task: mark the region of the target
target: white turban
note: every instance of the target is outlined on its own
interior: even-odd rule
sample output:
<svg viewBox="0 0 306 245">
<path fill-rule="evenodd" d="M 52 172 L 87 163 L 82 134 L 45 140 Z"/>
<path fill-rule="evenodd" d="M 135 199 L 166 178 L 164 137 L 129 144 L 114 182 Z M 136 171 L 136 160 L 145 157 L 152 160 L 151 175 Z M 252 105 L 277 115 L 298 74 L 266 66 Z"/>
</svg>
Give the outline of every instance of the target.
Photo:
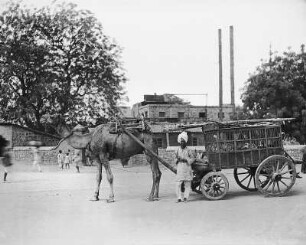
<svg viewBox="0 0 306 245">
<path fill-rule="evenodd" d="M 181 144 L 181 139 L 184 139 L 187 144 L 188 138 L 187 132 L 183 131 L 185 132 L 183 132 L 178 135 L 178 139 L 177 139 L 179 144 L 180 142 Z"/>
</svg>

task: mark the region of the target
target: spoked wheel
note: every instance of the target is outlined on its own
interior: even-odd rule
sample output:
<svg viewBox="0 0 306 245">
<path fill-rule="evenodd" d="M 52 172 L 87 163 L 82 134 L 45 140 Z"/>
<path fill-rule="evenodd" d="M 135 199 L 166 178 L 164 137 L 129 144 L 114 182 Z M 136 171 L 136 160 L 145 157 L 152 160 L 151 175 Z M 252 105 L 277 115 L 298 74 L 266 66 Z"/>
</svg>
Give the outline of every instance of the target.
<svg viewBox="0 0 306 245">
<path fill-rule="evenodd" d="M 243 168 L 235 168 L 234 171 L 234 177 L 237 183 L 241 188 L 251 192 L 257 191 L 255 179 L 255 175 L 257 167 L 245 167 Z"/>
<path fill-rule="evenodd" d="M 223 173 L 219 172 L 210 172 L 204 176 L 201 181 L 201 191 L 204 196 L 211 200 L 218 200 L 224 197 L 228 191 L 229 187 L 229 184 L 227 179 Z"/>
<path fill-rule="evenodd" d="M 279 155 L 275 155 L 267 158 L 260 164 L 256 171 L 255 178 L 256 186 L 261 193 L 267 196 L 282 196 L 289 192 L 295 182 L 296 178 L 296 171 L 295 166 L 291 160 L 283 156 Z"/>
</svg>

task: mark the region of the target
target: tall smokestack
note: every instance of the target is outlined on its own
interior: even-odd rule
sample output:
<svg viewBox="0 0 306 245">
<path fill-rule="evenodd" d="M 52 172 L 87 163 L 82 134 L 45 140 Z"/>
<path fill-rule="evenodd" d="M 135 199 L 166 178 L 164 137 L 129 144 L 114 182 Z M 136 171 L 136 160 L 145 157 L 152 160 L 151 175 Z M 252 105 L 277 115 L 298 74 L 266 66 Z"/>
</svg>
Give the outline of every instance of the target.
<svg viewBox="0 0 306 245">
<path fill-rule="evenodd" d="M 234 37 L 233 39 L 234 31 L 233 26 L 230 26 L 230 60 L 230 75 L 231 93 L 231 103 L 234 107 L 233 112 L 235 112 L 235 99 L 234 82 Z"/>
<path fill-rule="evenodd" d="M 223 102 L 223 96 L 222 79 L 222 36 L 221 29 L 218 29 L 218 33 L 219 47 L 219 109 L 220 107 L 219 114 L 219 118 L 221 122 L 223 119 L 223 108 L 222 110 Z"/>
</svg>

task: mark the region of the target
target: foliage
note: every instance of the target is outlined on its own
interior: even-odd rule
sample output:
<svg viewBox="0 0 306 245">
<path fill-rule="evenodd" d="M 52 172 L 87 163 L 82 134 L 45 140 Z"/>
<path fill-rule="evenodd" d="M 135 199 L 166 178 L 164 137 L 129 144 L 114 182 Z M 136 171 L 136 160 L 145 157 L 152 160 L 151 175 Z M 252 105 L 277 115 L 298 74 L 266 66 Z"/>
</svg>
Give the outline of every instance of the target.
<svg viewBox="0 0 306 245">
<path fill-rule="evenodd" d="M 4 12 L 0 14 L 0 104 L 1 108 L 0 117 L 7 121 L 16 123 L 40 130 L 48 130 L 47 126 L 53 122 L 52 117 L 61 116 L 68 123 L 86 122 L 95 124 L 99 119 L 105 117 L 116 110 L 117 101 L 124 95 L 123 85 L 126 80 L 120 59 L 121 49 L 117 44 L 104 34 L 101 23 L 96 19 L 92 13 L 86 10 L 79 10 L 75 4 L 68 3 L 58 4 L 54 3 L 50 6 L 37 9 L 32 9 L 18 3 L 10 2 Z"/>
<path fill-rule="evenodd" d="M 306 131 L 302 128 L 302 112 L 306 107 L 306 55 L 304 52 L 304 45 L 302 45 L 301 53 L 296 53 L 289 50 L 281 55 L 275 55 L 267 62 L 263 62 L 249 78 L 244 89 L 242 96 L 242 100 L 244 104 L 244 110 L 247 111 L 250 117 L 255 118 L 286 117 L 293 117 L 297 118 L 297 122 L 290 126 L 286 126 L 286 130 L 301 142 L 305 142 Z"/>
<path fill-rule="evenodd" d="M 174 94 L 163 94 L 163 95 L 165 99 L 165 101 L 166 101 L 170 104 L 175 104 L 188 105 L 191 103 L 187 101 L 186 101 L 183 99 L 179 97 Z"/>
<path fill-rule="evenodd" d="M 235 114 L 233 118 L 230 119 L 233 120 L 243 120 L 252 119 L 252 117 L 249 112 L 250 111 L 247 111 L 245 107 L 241 106 L 239 106 L 239 105 L 235 107 Z"/>
</svg>

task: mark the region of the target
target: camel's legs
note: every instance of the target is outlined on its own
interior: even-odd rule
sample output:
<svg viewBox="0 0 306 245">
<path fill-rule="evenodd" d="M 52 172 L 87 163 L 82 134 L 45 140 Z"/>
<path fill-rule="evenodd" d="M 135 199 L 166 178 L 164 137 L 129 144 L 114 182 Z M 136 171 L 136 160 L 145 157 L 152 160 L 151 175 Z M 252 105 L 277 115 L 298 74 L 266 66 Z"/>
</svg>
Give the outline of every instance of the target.
<svg viewBox="0 0 306 245">
<path fill-rule="evenodd" d="M 149 201 L 153 201 L 158 199 L 159 195 L 159 185 L 161 177 L 161 172 L 159 168 L 157 160 L 148 154 L 150 153 L 145 153 L 146 155 L 147 160 L 150 164 L 152 173 L 152 177 L 153 181 L 152 188 L 150 194 L 148 198 Z"/>
<path fill-rule="evenodd" d="M 158 164 L 157 160 L 150 156 L 146 152 L 147 157 L 147 161 L 149 162 L 151 167 L 152 175 L 153 182 L 151 192 L 148 198 L 150 202 L 158 199 L 159 195 L 159 183 L 162 175 L 160 170 Z"/>
<path fill-rule="evenodd" d="M 114 180 L 113 176 L 110 166 L 108 159 L 104 160 L 103 159 L 103 164 L 106 171 L 107 176 L 107 180 L 108 180 L 110 186 L 110 190 L 109 199 L 108 198 L 107 202 L 114 202 L 114 197 L 113 182 L 113 178 Z"/>
<path fill-rule="evenodd" d="M 96 160 L 97 164 L 97 169 L 98 167 L 97 172 L 96 179 L 97 183 L 95 193 L 93 198 L 92 201 L 98 201 L 99 199 L 99 194 L 100 186 L 102 179 L 102 164 L 100 160 Z"/>
<path fill-rule="evenodd" d="M 153 201 L 158 199 L 159 195 L 159 185 L 161 177 L 161 171 L 160 171 L 157 159 L 150 155 L 151 154 L 147 151 L 145 151 L 147 161 L 150 163 L 152 174 L 153 181 L 152 188 L 150 194 L 148 198 L 149 201 Z M 153 151 L 153 152 L 157 153 L 157 147 L 155 146 L 151 137 L 150 137 L 143 139 L 145 140 L 145 144 L 149 146 L 147 147 Z"/>
<path fill-rule="evenodd" d="M 154 198 L 159 198 L 159 186 L 162 173 L 161 172 L 159 168 L 158 162 L 157 159 L 153 159 L 152 163 L 151 164 L 151 168 L 153 168 L 152 172 L 154 176 L 155 173 L 155 175 L 156 176 L 152 177 L 156 179 L 155 189 Z"/>
</svg>

